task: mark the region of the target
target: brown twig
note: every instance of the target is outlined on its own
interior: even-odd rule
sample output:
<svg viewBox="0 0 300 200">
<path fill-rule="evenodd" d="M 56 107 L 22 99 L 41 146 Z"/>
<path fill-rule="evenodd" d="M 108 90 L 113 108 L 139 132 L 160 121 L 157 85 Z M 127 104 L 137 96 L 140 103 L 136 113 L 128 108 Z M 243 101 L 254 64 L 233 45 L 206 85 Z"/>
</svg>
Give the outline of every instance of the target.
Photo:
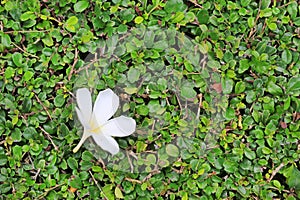
<svg viewBox="0 0 300 200">
<path fill-rule="evenodd" d="M 55 186 L 48 189 L 45 189 L 45 192 L 39 196 L 38 195 L 38 199 L 43 199 L 50 191 L 54 190 L 59 187 L 63 185 L 64 184 L 59 184 Z"/>
<path fill-rule="evenodd" d="M 5 142 L 6 144 L 6 140 L 2 140 L 1 142 L 0 140 L 0 145 L 4 144 Z"/>
<path fill-rule="evenodd" d="M 24 50 L 16 44 L 13 42 L 11 42 L 13 45 L 24 53 L 32 57 L 39 59 L 39 57 L 35 55 L 31 54 Z"/>
<path fill-rule="evenodd" d="M 82 71 L 82 70 L 86 70 L 86 71 L 95 63 L 99 61 L 99 59 L 97 59 L 97 52 L 95 55 L 95 59 L 91 60 L 93 61 L 91 62 L 87 65 L 84 67 L 82 67 L 75 71 L 75 73 L 78 73 Z M 88 73 L 87 74 L 88 76 Z"/>
<path fill-rule="evenodd" d="M 197 112 L 196 119 L 199 119 L 201 109 L 202 105 L 202 100 L 203 96 L 201 92 L 198 96 L 199 100 L 199 103 Z"/>
<path fill-rule="evenodd" d="M 0 21 L 0 30 L 2 33 L 3 29 L 3 23 L 4 22 Z"/>
<path fill-rule="evenodd" d="M 22 33 L 41 33 L 51 31 L 49 30 L 18 30 L 20 31 L 14 30 L 16 31 L 7 31 L 3 33 L 7 34 Z"/>
<path fill-rule="evenodd" d="M 33 178 L 33 180 L 37 181 L 36 180 L 41 170 L 40 168 L 39 168 Z"/>
<path fill-rule="evenodd" d="M 125 177 L 125 180 L 132 182 L 130 183 L 135 183 L 142 184 L 142 181 L 133 179 L 131 178 Z"/>
<path fill-rule="evenodd" d="M 73 73 L 74 73 L 74 68 L 76 64 L 78 61 L 78 52 L 77 47 L 75 50 L 75 54 L 74 61 L 71 67 L 71 70 L 68 76 L 68 77 L 69 82 L 71 78 Z"/>
<path fill-rule="evenodd" d="M 283 5 L 279 6 L 278 7 L 278 8 L 282 8 L 287 6 L 292 3 L 296 1 L 291 1 Z"/>
<path fill-rule="evenodd" d="M 109 199 L 108 198 L 102 190 L 98 183 L 98 182 L 94 177 L 91 171 L 89 170 L 88 170 L 90 174 L 91 175 L 94 182 L 98 188 L 101 193 L 103 193 L 105 199 Z"/>
<path fill-rule="evenodd" d="M 202 6 L 198 4 L 196 0 L 190 0 L 188 1 L 194 4 L 194 5 L 200 8 L 204 8 Z"/>
<path fill-rule="evenodd" d="M 134 167 L 129 156 L 128 151 L 126 151 L 126 155 L 129 163 L 130 164 L 130 168 L 131 168 L 130 172 L 133 173 Z"/>
<path fill-rule="evenodd" d="M 155 170 L 153 170 L 144 178 L 142 182 L 144 182 L 150 179 L 153 175 L 158 174 L 161 172 L 161 171 L 157 169 L 157 165 L 156 164 L 154 169 Z"/>
<path fill-rule="evenodd" d="M 40 126 L 39 127 L 40 129 L 47 137 L 48 138 L 55 149 L 57 152 L 59 149 L 55 144 L 52 139 L 50 134 Z"/>
<path fill-rule="evenodd" d="M 43 104 L 36 94 L 35 95 L 36 100 L 37 98 L 38 103 L 40 103 L 47 114 L 50 119 L 52 120 L 51 116 L 47 109 Z"/>
<path fill-rule="evenodd" d="M 180 106 L 180 111 L 182 111 L 182 106 L 179 98 L 176 93 L 174 93 L 176 98 L 178 102 L 179 108 Z"/>
<path fill-rule="evenodd" d="M 256 30 L 256 28 L 254 27 L 252 28 L 251 28 L 250 32 L 247 38 L 246 39 L 246 40 L 248 44 L 248 40 L 255 34 Z M 256 18 L 254 24 L 256 25 L 260 15 L 261 9 L 261 0 L 260 0 L 259 5 L 259 6 Z"/>
<path fill-rule="evenodd" d="M 106 170 L 106 166 L 104 162 L 100 157 L 97 161 L 98 162 L 100 162 L 104 170 L 105 168 Z"/>
<path fill-rule="evenodd" d="M 272 172 L 271 177 L 266 181 L 270 182 L 279 171 L 281 168 L 285 166 L 284 163 L 282 163 Z"/>
</svg>

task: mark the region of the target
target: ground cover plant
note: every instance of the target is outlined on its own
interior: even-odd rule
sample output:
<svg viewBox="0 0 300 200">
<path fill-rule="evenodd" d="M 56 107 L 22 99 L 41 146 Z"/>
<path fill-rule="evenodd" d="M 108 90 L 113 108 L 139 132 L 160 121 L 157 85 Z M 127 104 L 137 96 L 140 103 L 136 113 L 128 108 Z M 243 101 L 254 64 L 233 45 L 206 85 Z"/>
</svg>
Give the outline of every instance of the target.
<svg viewBox="0 0 300 200">
<path fill-rule="evenodd" d="M 0 87 L 0 199 L 200 199 L 298 199 L 300 195 L 299 141 L 300 97 L 299 55 L 300 37 L 300 8 L 298 1 L 244 0 L 237 1 L 215 0 L 208 1 L 200 0 L 141 1 L 121 0 L 106 1 L 94 0 L 24 0 L 3 0 L 0 5 Z M 137 129 L 134 135 L 116 139 L 122 150 L 113 157 L 89 140 L 79 150 L 73 151 L 80 139 L 83 130 L 76 115 L 76 90 L 83 87 L 89 88 L 94 102 L 98 94 L 109 87 L 120 97 L 120 106 L 117 115 L 125 114 L 135 120 Z"/>
</svg>

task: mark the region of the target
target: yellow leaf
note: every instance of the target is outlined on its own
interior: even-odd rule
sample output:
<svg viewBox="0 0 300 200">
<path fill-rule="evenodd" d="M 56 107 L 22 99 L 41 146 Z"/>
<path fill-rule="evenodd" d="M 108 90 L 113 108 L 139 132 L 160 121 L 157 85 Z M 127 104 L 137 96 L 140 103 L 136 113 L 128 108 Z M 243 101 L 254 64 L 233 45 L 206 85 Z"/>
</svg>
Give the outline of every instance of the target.
<svg viewBox="0 0 300 200">
<path fill-rule="evenodd" d="M 119 187 L 116 187 L 115 190 L 115 194 L 116 198 L 121 199 L 125 198 L 124 197 L 121 190 L 120 191 Z"/>
</svg>

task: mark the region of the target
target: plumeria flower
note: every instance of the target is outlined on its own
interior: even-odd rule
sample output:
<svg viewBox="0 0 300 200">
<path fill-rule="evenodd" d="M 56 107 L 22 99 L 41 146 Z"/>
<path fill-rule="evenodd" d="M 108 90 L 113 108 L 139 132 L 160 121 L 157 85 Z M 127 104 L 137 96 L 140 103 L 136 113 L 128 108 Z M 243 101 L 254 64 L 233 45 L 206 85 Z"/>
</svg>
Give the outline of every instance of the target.
<svg viewBox="0 0 300 200">
<path fill-rule="evenodd" d="M 119 98 L 111 89 L 107 89 L 99 93 L 92 109 L 92 102 L 91 95 L 90 91 L 86 88 L 82 88 L 77 90 L 76 95 L 77 103 L 78 107 L 75 108 L 79 119 L 84 129 L 82 137 L 80 141 L 77 146 L 73 150 L 73 152 L 76 153 L 88 137 L 92 136 L 97 145 L 98 145 L 104 150 L 110 152 L 113 156 L 119 152 L 119 146 L 115 139 L 111 136 L 124 137 L 130 135 L 135 131 L 136 127 L 136 123 L 134 119 L 129 117 L 121 116 L 117 117 L 113 119 L 110 119 L 114 114 L 117 110 L 119 106 Z"/>
</svg>

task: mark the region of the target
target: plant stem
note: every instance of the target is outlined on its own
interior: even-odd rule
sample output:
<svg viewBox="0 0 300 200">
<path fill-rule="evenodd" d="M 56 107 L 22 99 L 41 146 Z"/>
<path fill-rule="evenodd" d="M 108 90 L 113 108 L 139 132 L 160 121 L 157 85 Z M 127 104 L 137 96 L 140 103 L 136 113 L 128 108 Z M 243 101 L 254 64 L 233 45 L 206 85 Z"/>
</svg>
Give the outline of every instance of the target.
<svg viewBox="0 0 300 200">
<path fill-rule="evenodd" d="M 85 141 L 89 136 L 90 135 L 88 135 L 84 132 L 82 137 L 80 141 L 77 145 L 73 150 L 73 153 L 76 153 L 80 148 Z"/>
</svg>

